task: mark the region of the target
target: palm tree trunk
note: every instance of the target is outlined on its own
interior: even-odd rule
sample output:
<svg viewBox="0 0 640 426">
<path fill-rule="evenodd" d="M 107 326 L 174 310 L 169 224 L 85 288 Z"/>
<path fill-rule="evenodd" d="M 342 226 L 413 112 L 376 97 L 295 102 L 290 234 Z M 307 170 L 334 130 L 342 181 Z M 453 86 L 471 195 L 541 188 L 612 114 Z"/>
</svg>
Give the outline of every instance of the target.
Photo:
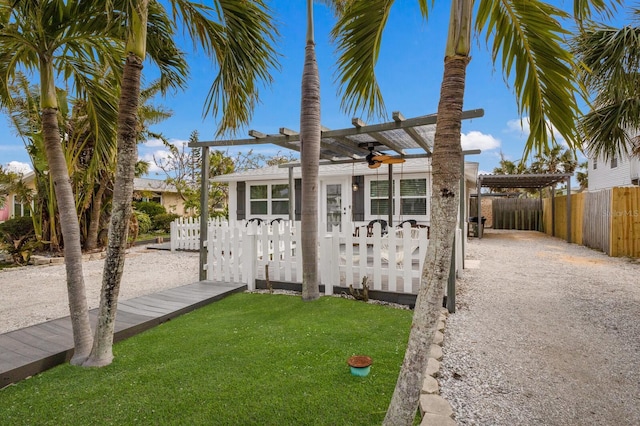
<svg viewBox="0 0 640 426">
<path fill-rule="evenodd" d="M 81 364 L 89 354 L 92 342 L 91 327 L 89 320 L 82 263 L 82 255 L 80 239 L 80 230 L 72 188 L 64 155 L 62 149 L 58 125 L 57 108 L 51 107 L 43 107 L 42 114 L 42 121 L 45 150 L 49 167 L 50 176 L 54 186 L 64 243 L 64 257 L 66 270 L 68 295 L 74 342 L 74 354 L 71 360 L 71 364 Z"/>
<path fill-rule="evenodd" d="M 460 137 L 466 68 L 470 58 L 463 56 L 456 56 L 445 60 L 445 68 L 438 110 L 437 128 L 434 143 L 434 150 L 432 160 L 433 182 L 433 192 L 431 202 L 431 237 L 421 277 L 421 284 L 417 298 L 407 350 L 393 396 L 383 424 L 388 425 L 411 425 L 415 417 L 428 358 L 430 345 L 434 337 L 443 302 L 444 290 L 448 280 L 458 213 L 460 195 L 458 191 L 463 158 L 460 142 Z"/>
<path fill-rule="evenodd" d="M 119 106 L 118 129 L 118 155 L 107 250 L 104 269 L 98 320 L 94 342 L 90 357 L 83 365 L 88 366 L 102 366 L 109 365 L 113 358 L 112 345 L 120 284 L 124 268 L 129 220 L 132 210 L 133 185 L 135 166 L 137 159 L 137 113 L 140 94 L 140 83 L 142 68 L 142 59 L 131 52 L 127 57 L 123 72 L 123 81 Z"/>
<path fill-rule="evenodd" d="M 320 298 L 317 267 L 318 257 L 318 206 L 319 180 L 318 176 L 321 132 L 320 119 L 320 90 L 319 73 L 316 60 L 315 45 L 313 38 L 313 9 L 312 0 L 307 0 L 307 13 L 308 17 L 307 40 L 305 50 L 305 59 L 302 80 L 301 120 L 300 126 L 302 194 L 301 228 L 305 231 L 301 234 L 303 279 L 302 290 L 302 299 L 306 301 Z"/>
<path fill-rule="evenodd" d="M 85 244 L 85 248 L 87 251 L 97 249 L 98 235 L 100 228 L 100 220 L 103 198 L 105 192 L 107 188 L 106 183 L 106 178 L 101 176 L 98 191 L 93 196 L 93 200 L 91 204 L 91 210 L 89 216 L 89 225 L 87 233 L 87 238 Z"/>
</svg>

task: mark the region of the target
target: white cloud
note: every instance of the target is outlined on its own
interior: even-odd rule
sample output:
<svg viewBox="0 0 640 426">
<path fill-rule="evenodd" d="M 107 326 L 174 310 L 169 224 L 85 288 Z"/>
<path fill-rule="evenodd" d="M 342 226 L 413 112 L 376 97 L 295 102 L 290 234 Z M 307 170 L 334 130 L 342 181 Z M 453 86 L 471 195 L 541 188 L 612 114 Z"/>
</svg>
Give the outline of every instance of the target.
<svg viewBox="0 0 640 426">
<path fill-rule="evenodd" d="M 32 168 L 30 164 L 17 161 L 12 161 L 7 164 L 7 170 L 12 172 L 24 174 L 28 173 L 32 171 Z"/>
<path fill-rule="evenodd" d="M 478 174 L 481 175 L 485 175 L 492 174 L 492 172 L 483 170 L 478 170 Z"/>
<path fill-rule="evenodd" d="M 461 135 L 461 143 L 463 150 L 479 149 L 483 151 L 494 149 L 500 147 L 501 143 L 499 139 L 497 139 L 490 135 L 484 134 L 478 131 L 473 131 Z"/>
<path fill-rule="evenodd" d="M 510 120 L 507 122 L 506 131 L 508 133 L 517 134 L 524 139 L 528 138 L 530 134 L 530 126 L 529 117 L 523 117 L 522 120 L 518 119 Z M 552 124 L 547 121 L 547 125 L 548 125 L 557 143 L 565 147 L 569 147 L 565 140 L 562 136 Z M 547 134 L 551 137 L 551 132 Z"/>
<path fill-rule="evenodd" d="M 142 147 L 147 148 L 157 148 L 165 146 L 164 142 L 160 139 L 155 138 L 153 139 L 149 139 L 142 143 Z M 180 148 L 187 145 L 189 141 L 181 139 L 169 139 L 168 142 L 170 144 Z"/>
</svg>

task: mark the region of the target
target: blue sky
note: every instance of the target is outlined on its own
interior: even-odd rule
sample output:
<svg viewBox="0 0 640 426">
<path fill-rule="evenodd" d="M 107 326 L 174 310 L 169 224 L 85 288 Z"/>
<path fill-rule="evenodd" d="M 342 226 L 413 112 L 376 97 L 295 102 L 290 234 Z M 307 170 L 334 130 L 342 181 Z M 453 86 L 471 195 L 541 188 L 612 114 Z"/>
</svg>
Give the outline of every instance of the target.
<svg viewBox="0 0 640 426">
<path fill-rule="evenodd" d="M 437 1 L 427 23 L 420 17 L 417 0 L 396 0 L 383 36 L 382 47 L 376 71 L 385 101 L 387 116 L 382 119 L 364 119 L 369 124 L 391 120 L 391 111 L 401 111 L 406 118 L 436 113 L 443 70 L 443 60 L 449 13 L 450 2 Z M 520 160 L 528 133 L 521 126 L 513 91 L 505 84 L 501 69 L 495 68 L 483 39 L 475 39 L 472 51 L 472 60 L 468 67 L 464 109 L 484 108 L 484 117 L 463 122 L 462 142 L 465 149 L 481 149 L 483 154 L 469 157 L 467 161 L 479 161 L 481 172 L 491 172 L 498 164 L 501 151 L 509 159 Z M 299 130 L 300 90 L 304 50 L 305 22 L 305 1 L 279 0 L 270 2 L 279 23 L 280 38 L 277 48 L 282 55 L 280 59 L 281 69 L 273 72 L 274 84 L 261 90 L 261 100 L 248 127 L 238 132 L 237 137 L 245 139 L 250 128 L 269 134 L 276 133 L 281 126 Z M 191 73 L 187 90 L 157 101 L 173 111 L 173 117 L 152 128 L 178 146 L 187 141 L 192 131 L 197 130 L 201 141 L 213 140 L 217 123 L 212 116 L 202 118 L 202 105 L 217 70 L 205 56 L 191 52 L 191 44 L 186 42 L 183 47 L 189 54 Z M 350 127 L 352 115 L 341 111 L 335 80 L 337 55 L 328 35 L 335 21 L 328 8 L 320 4 L 314 6 L 316 26 L 316 48 L 321 81 L 322 125 L 332 129 Z M 30 163 L 23 144 L 12 132 L 4 116 L 0 126 L 0 165 Z M 147 160 L 165 155 L 166 151 L 156 140 L 139 146 L 140 157 Z M 269 145 L 255 145 L 253 151 L 273 155 L 282 149 Z M 149 81 L 154 72 L 150 64 L 143 71 Z M 164 178 L 154 167 L 149 177 Z"/>
</svg>

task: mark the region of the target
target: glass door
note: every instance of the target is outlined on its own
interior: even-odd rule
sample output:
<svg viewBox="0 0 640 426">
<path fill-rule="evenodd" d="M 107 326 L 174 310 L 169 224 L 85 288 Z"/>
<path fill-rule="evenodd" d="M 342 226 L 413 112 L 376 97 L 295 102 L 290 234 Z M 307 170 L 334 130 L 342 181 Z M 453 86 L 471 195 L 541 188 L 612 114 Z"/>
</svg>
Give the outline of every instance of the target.
<svg viewBox="0 0 640 426">
<path fill-rule="evenodd" d="M 342 217 L 345 210 L 343 203 L 343 185 L 340 183 L 327 183 L 325 186 L 325 206 L 326 214 L 325 218 L 327 225 L 327 231 L 331 231 L 334 226 L 338 226 L 341 231 L 342 222 Z"/>
</svg>

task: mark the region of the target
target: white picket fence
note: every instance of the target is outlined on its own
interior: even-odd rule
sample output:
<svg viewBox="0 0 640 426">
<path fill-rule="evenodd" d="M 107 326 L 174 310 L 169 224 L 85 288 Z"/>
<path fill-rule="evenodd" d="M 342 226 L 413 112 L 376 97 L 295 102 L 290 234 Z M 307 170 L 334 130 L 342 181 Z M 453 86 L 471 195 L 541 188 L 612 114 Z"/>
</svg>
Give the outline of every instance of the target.
<svg viewBox="0 0 640 426">
<path fill-rule="evenodd" d="M 171 249 L 172 251 L 179 250 L 199 250 L 200 238 L 200 218 L 178 218 L 172 222 L 170 228 L 170 235 Z"/>
<path fill-rule="evenodd" d="M 375 223 L 372 236 L 368 237 L 364 231 L 353 237 L 353 231 L 340 233 L 337 227 L 330 233 L 320 236 L 318 267 L 320 283 L 324 285 L 326 294 L 333 294 L 333 286 L 361 288 L 365 276 L 370 289 L 406 293 L 417 293 L 422 269 L 429 241 L 426 228 L 411 228 L 409 224 L 400 229 L 392 229 L 390 233 L 382 235 L 380 225 Z M 206 269 L 208 280 L 246 283 L 249 289 L 255 289 L 255 279 L 275 281 L 302 282 L 302 261 L 300 249 L 300 222 L 283 221 L 272 225 L 241 221 L 230 223 L 220 220 L 210 220 L 208 224 L 207 257 Z M 177 220 L 172 224 L 171 249 L 197 249 L 199 244 L 199 219 Z M 461 265 L 462 256 L 460 244 L 456 244 L 456 265 Z M 462 238 L 462 232 L 457 232 L 456 239 Z"/>
</svg>

